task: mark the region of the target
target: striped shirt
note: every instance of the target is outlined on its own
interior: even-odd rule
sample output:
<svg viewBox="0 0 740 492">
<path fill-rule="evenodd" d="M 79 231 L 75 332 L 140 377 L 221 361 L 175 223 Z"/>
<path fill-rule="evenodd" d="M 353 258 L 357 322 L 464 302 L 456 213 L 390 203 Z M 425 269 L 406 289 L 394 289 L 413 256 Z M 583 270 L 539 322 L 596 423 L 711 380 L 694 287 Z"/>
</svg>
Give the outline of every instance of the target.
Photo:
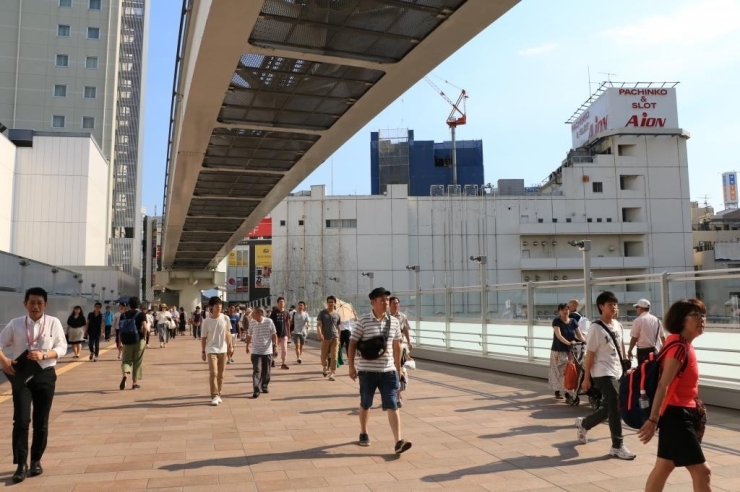
<svg viewBox="0 0 740 492">
<path fill-rule="evenodd" d="M 270 318 L 263 317 L 261 323 L 254 320 L 249 323 L 247 335 L 251 337 L 252 347 L 251 352 L 256 355 L 272 355 L 273 353 L 272 335 L 276 334 L 276 329 L 273 322 Z"/>
<path fill-rule="evenodd" d="M 393 354 L 393 341 L 397 340 L 401 340 L 401 333 L 399 321 L 395 317 L 390 316 L 391 323 L 387 345 L 387 349 L 384 355 L 375 360 L 367 360 L 363 359 L 358 351 L 355 359 L 358 371 L 379 372 L 390 372 L 396 370 Z M 372 312 L 359 317 L 353 328 L 350 340 L 357 342 L 363 339 L 370 339 L 378 336 L 382 336 L 386 328 L 387 318 L 385 314 L 378 320 Z"/>
</svg>

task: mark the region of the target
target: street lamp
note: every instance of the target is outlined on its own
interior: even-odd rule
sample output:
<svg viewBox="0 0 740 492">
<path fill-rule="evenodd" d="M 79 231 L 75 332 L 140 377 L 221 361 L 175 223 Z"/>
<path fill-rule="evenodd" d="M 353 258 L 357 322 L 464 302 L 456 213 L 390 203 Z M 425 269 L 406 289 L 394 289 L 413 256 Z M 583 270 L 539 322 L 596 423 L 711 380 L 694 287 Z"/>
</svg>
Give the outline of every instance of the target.
<svg viewBox="0 0 740 492">
<path fill-rule="evenodd" d="M 106 287 L 102 287 L 102 297 L 101 302 L 103 302 L 104 303 L 106 298 L 105 293 L 107 289 Z"/>
<path fill-rule="evenodd" d="M 420 305 L 421 301 L 420 296 L 420 283 L 419 279 L 420 267 L 419 265 L 407 265 L 406 268 L 409 271 L 413 271 L 415 275 L 415 293 L 416 291 L 415 300 L 415 304 L 417 323 L 416 333 L 419 334 L 419 322 L 421 315 L 420 311 L 421 311 Z M 417 337 L 417 344 L 418 342 L 418 335 Z"/>
<path fill-rule="evenodd" d="M 585 297 L 584 308 L 584 316 L 588 319 L 590 319 L 592 301 L 591 276 L 591 258 L 590 254 L 591 248 L 591 240 L 569 240 L 568 244 L 579 249 L 583 254 L 584 295 Z"/>
<path fill-rule="evenodd" d="M 370 290 L 372 291 L 374 288 L 374 272 L 362 272 L 361 275 L 369 278 L 370 280 Z"/>
<path fill-rule="evenodd" d="M 92 300 L 94 303 L 95 299 L 95 289 L 96 285 L 95 283 L 91 283 L 92 292 L 91 293 Z"/>
</svg>

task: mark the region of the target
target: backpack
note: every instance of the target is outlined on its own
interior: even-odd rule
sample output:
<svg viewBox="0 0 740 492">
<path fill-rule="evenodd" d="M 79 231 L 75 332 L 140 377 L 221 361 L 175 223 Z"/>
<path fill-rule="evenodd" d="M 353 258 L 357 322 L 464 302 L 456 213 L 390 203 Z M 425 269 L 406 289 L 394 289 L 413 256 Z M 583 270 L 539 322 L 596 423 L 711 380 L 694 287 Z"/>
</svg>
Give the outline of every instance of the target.
<svg viewBox="0 0 740 492">
<path fill-rule="evenodd" d="M 140 333 L 136 326 L 136 318 L 137 314 L 130 318 L 124 312 L 119 320 L 118 331 L 122 345 L 133 345 L 139 343 L 140 339 Z"/>
<path fill-rule="evenodd" d="M 634 429 L 640 429 L 648 419 L 662 370 L 661 363 L 669 347 L 680 344 L 686 346 L 685 341 L 675 340 L 663 347 L 657 357 L 651 354 L 650 358 L 625 375 L 620 379 L 619 398 L 619 405 L 621 417 L 625 424 Z M 688 347 L 687 355 L 676 377 L 680 377 L 688 363 Z"/>
</svg>

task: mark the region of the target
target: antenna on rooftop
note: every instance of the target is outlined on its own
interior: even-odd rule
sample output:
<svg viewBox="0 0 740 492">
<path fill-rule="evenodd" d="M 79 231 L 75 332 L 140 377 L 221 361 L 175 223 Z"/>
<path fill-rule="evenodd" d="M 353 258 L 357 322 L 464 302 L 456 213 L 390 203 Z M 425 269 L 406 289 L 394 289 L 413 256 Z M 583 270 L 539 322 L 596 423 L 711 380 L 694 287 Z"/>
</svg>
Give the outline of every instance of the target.
<svg viewBox="0 0 740 492">
<path fill-rule="evenodd" d="M 703 207 L 705 208 L 710 206 L 708 202 L 708 201 L 711 197 L 711 195 L 707 194 L 700 196 L 700 198 L 703 198 Z"/>
<path fill-rule="evenodd" d="M 599 74 L 606 75 L 607 77 L 607 82 L 610 83 L 612 82 L 611 77 L 612 76 L 617 76 L 618 74 L 610 72 L 598 72 Z"/>
</svg>

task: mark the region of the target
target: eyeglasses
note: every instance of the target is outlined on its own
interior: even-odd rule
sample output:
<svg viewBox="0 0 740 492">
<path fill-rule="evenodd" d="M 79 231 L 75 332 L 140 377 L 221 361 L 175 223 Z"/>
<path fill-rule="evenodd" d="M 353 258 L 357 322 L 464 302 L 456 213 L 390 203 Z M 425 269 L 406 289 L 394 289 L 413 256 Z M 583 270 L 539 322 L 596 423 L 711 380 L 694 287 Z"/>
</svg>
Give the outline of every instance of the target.
<svg viewBox="0 0 740 492">
<path fill-rule="evenodd" d="M 687 317 L 692 317 L 697 319 L 706 320 L 707 317 L 706 314 L 704 314 L 697 312 L 692 312 L 687 315 Z"/>
</svg>

